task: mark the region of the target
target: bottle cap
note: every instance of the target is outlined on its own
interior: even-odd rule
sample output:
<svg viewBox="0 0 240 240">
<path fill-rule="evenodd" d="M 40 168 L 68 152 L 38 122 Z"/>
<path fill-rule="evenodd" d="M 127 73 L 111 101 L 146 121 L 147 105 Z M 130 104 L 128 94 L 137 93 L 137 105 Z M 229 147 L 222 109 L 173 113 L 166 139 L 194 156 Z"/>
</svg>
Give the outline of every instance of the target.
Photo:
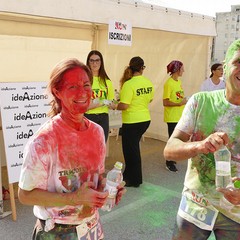
<svg viewBox="0 0 240 240">
<path fill-rule="evenodd" d="M 122 169 L 123 164 L 120 162 L 116 162 L 114 166 L 115 168 Z"/>
<path fill-rule="evenodd" d="M 237 188 L 239 188 L 240 190 L 240 180 L 236 180 L 234 183 L 234 187 Z"/>
</svg>

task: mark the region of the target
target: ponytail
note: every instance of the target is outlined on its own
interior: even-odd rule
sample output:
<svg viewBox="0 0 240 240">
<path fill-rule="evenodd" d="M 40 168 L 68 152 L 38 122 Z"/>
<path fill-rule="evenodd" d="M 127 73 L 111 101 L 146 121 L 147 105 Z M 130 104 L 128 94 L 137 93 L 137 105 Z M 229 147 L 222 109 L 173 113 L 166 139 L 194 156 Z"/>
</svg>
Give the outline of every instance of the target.
<svg viewBox="0 0 240 240">
<path fill-rule="evenodd" d="M 130 66 L 126 67 L 126 68 L 123 74 L 123 75 L 120 80 L 120 89 L 121 89 L 124 83 L 133 77 L 133 72 Z"/>
</svg>

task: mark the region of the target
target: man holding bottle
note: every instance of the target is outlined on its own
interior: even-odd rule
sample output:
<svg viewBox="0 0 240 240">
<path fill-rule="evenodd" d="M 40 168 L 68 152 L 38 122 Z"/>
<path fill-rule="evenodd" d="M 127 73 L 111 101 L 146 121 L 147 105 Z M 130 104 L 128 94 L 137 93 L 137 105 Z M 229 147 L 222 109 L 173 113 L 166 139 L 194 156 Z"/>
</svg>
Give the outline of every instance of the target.
<svg viewBox="0 0 240 240">
<path fill-rule="evenodd" d="M 224 144 L 231 151 L 231 173 L 234 180 L 240 177 L 240 122 L 239 118 L 240 114 L 240 38 L 230 45 L 225 58 L 224 68 L 226 79 L 226 89 L 210 92 L 201 92 L 193 95 L 189 100 L 185 107 L 183 114 L 167 144 L 164 150 L 164 158 L 179 161 L 188 159 L 188 168 L 186 173 L 182 197 L 177 216 L 177 220 L 172 239 L 187 239 L 203 240 L 207 239 L 213 231 L 216 239 L 240 239 L 240 209 L 238 205 L 240 202 L 240 191 L 232 186 L 232 188 L 216 189 L 215 180 L 216 173 L 215 162 L 213 153 L 220 149 Z M 228 207 L 222 203 L 223 199 L 227 201 Z"/>
</svg>

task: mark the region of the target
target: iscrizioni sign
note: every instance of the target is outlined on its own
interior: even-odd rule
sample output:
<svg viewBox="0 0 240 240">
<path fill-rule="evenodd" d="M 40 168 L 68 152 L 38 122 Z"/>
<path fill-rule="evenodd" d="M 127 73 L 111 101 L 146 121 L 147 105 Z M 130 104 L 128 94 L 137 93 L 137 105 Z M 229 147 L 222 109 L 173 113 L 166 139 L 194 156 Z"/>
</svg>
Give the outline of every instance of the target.
<svg viewBox="0 0 240 240">
<path fill-rule="evenodd" d="M 119 45 L 131 46 L 132 44 L 132 26 L 130 22 L 125 21 L 109 20 L 108 37 L 108 44 Z"/>
</svg>

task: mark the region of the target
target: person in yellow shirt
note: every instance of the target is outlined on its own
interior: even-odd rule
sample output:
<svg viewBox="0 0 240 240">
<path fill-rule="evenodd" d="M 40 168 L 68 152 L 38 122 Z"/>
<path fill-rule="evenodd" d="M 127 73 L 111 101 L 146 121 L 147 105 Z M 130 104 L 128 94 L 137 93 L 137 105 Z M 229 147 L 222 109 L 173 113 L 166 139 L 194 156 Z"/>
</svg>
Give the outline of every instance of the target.
<svg viewBox="0 0 240 240">
<path fill-rule="evenodd" d="M 92 100 L 89 106 L 88 111 L 84 114 L 88 119 L 98 124 L 103 128 L 105 136 L 105 142 L 107 142 L 109 131 L 109 120 L 108 109 L 115 109 L 116 105 L 113 103 L 114 95 L 114 90 L 112 82 L 108 76 L 105 69 L 104 64 L 103 56 L 98 50 L 93 50 L 88 54 L 86 64 L 90 69 L 93 75 L 92 94 Z"/>
<path fill-rule="evenodd" d="M 187 101 L 187 99 L 185 98 L 181 80 L 178 78 L 182 76 L 182 75 L 184 71 L 184 67 L 182 62 L 177 60 L 172 60 L 167 66 L 167 73 L 171 74 L 170 75 L 170 78 L 165 82 L 164 87 L 163 95 L 164 117 L 164 122 L 166 122 L 168 127 L 168 131 L 169 139 L 173 132 L 175 127 L 181 116 L 185 105 Z M 167 169 L 172 172 L 176 172 L 178 171 L 175 165 L 176 161 L 166 160 L 166 169 Z"/>
<path fill-rule="evenodd" d="M 145 68 L 143 59 L 140 57 L 133 57 L 124 72 L 120 82 L 121 87 L 120 96 L 120 101 L 117 107 L 118 110 L 122 110 L 122 148 L 125 161 L 125 169 L 123 175 L 123 177 L 127 187 L 139 187 L 142 182 L 142 174 L 141 159 L 140 148 L 139 143 L 142 136 L 148 128 L 150 124 L 151 118 L 149 110 L 149 104 L 152 100 L 154 95 L 154 87 L 151 81 L 142 75 Z"/>
</svg>

